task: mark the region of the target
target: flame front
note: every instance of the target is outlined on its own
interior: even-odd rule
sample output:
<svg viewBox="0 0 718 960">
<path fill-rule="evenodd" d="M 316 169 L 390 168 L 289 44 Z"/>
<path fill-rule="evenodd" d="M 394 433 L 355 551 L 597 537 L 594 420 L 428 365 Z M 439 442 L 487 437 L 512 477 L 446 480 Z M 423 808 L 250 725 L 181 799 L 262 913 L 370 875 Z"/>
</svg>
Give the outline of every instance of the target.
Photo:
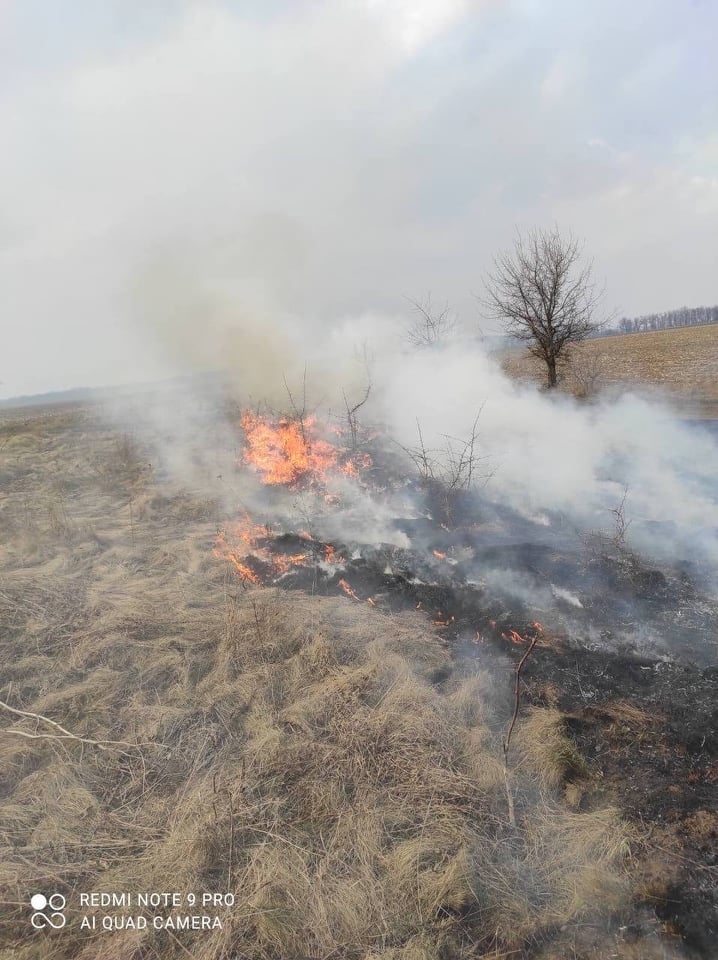
<svg viewBox="0 0 718 960">
<path fill-rule="evenodd" d="M 345 452 L 319 436 L 316 420 L 312 417 L 275 419 L 250 411 L 245 411 L 240 418 L 245 440 L 241 461 L 255 469 L 264 485 L 295 487 L 302 485 L 319 485 L 318 495 L 328 504 L 338 504 L 341 498 L 327 486 L 332 479 L 355 478 L 372 465 L 370 455 L 360 452 Z M 294 554 L 282 553 L 268 547 L 267 542 L 276 535 L 270 527 L 256 524 L 246 512 L 240 521 L 227 527 L 218 534 L 214 550 L 215 557 L 230 561 L 242 579 L 253 584 L 268 583 L 298 567 L 317 561 L 317 542 L 311 534 L 303 530 L 297 535 L 312 544 L 314 548 Z M 337 556 L 332 544 L 323 544 L 324 559 L 327 564 L 343 564 L 344 558 Z M 339 427 L 324 426 L 324 430 L 332 430 L 338 436 L 344 435 Z M 252 558 L 258 562 L 250 566 Z M 257 565 L 263 573 L 257 573 Z"/>
<path fill-rule="evenodd" d="M 257 573 L 248 566 L 241 555 L 241 551 L 238 546 L 231 546 L 224 531 L 220 531 L 217 536 L 213 553 L 216 558 L 229 561 L 234 567 L 240 577 L 243 581 L 259 585 L 261 581 Z M 242 531 L 239 535 L 240 543 L 244 542 L 247 546 L 251 546 L 251 541 L 244 539 L 246 532 Z"/>
<path fill-rule="evenodd" d="M 255 467 L 264 483 L 274 485 L 280 484 L 291 485 L 303 479 L 317 477 L 324 479 L 328 472 L 337 467 L 338 453 L 335 447 L 315 435 L 316 425 L 313 418 L 306 418 L 302 421 L 282 419 L 275 423 L 268 418 L 246 410 L 240 419 L 246 438 L 245 461 Z"/>
<path fill-rule="evenodd" d="M 245 411 L 240 418 L 246 440 L 243 461 L 256 469 L 264 484 L 292 486 L 305 482 L 315 482 L 326 483 L 332 476 L 357 478 L 373 465 L 369 453 L 357 451 L 351 453 L 345 452 L 319 436 L 317 420 L 311 416 L 298 419 L 283 418 L 276 421 L 251 411 Z M 336 503 L 339 499 L 333 494 L 327 494 L 325 498 L 329 503 Z M 341 430 L 335 427 L 334 432 L 341 435 Z"/>
<path fill-rule="evenodd" d="M 256 524 L 245 512 L 243 519 L 230 527 L 228 531 L 223 530 L 218 533 L 213 553 L 217 557 L 231 562 L 243 580 L 258 585 L 263 582 L 259 574 L 246 563 L 250 555 L 269 567 L 268 579 L 276 578 L 288 572 L 295 567 L 306 563 L 311 555 L 307 552 L 292 554 L 282 554 L 270 552 L 260 541 L 273 537 L 273 531 L 269 526 Z"/>
<path fill-rule="evenodd" d="M 348 582 L 344 579 L 340 579 L 338 582 L 338 586 L 343 590 L 346 595 L 357 601 L 362 602 L 360 597 L 356 593 Z M 365 600 L 372 606 L 376 606 L 374 599 L 370 597 Z"/>
</svg>

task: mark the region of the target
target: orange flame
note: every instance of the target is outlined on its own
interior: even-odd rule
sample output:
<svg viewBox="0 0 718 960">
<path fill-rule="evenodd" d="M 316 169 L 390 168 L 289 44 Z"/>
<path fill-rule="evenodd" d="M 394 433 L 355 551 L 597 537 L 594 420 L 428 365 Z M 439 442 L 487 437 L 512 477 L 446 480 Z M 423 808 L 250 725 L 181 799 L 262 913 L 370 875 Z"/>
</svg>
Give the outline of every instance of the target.
<svg viewBox="0 0 718 960">
<path fill-rule="evenodd" d="M 367 453 L 356 453 L 341 466 L 342 473 L 350 477 L 357 477 L 361 472 L 370 468 L 373 462 L 371 456 Z"/>
<path fill-rule="evenodd" d="M 515 630 L 511 629 L 507 632 L 509 633 L 503 632 L 501 634 L 502 639 L 509 641 L 515 644 L 523 644 L 527 642 L 525 638 Z"/>
<path fill-rule="evenodd" d="M 303 553 L 291 555 L 274 555 L 271 560 L 274 570 L 279 575 L 289 572 L 294 567 L 302 564 L 308 559 L 308 554 Z"/>
<path fill-rule="evenodd" d="M 273 577 L 280 576 L 288 572 L 294 567 L 305 563 L 310 557 L 309 553 L 286 554 L 270 552 L 260 541 L 273 535 L 270 526 L 255 524 L 246 512 L 243 519 L 230 527 L 227 531 L 220 531 L 217 536 L 213 552 L 215 557 L 229 561 L 235 568 L 243 580 L 259 585 L 262 581 L 257 573 L 245 562 L 249 553 L 269 566 Z"/>
<path fill-rule="evenodd" d="M 324 559 L 326 563 L 331 564 L 341 563 L 343 558 L 337 556 L 334 546 L 330 544 L 326 544 L 324 550 Z"/>
<path fill-rule="evenodd" d="M 443 616 L 441 611 L 437 611 L 437 617 L 439 618 L 432 621 L 434 625 L 443 627 L 448 626 L 455 621 L 455 616 L 451 615 L 448 619 L 439 619 Z"/>
<path fill-rule="evenodd" d="M 215 557 L 226 560 L 232 563 L 240 577 L 244 581 L 256 584 L 261 584 L 259 576 L 248 566 L 240 559 L 239 551 L 228 543 L 224 532 L 220 532 L 217 537 L 213 553 Z"/>
<path fill-rule="evenodd" d="M 433 552 L 434 556 L 438 558 L 439 559 L 446 559 L 447 554 L 436 550 L 431 551 Z"/>
<path fill-rule="evenodd" d="M 349 596 L 354 599 L 358 601 L 360 599 L 353 589 L 345 579 L 340 579 L 338 582 L 338 586 Z"/>
<path fill-rule="evenodd" d="M 362 602 L 360 597 L 356 593 L 348 582 L 344 579 L 340 579 L 337 584 L 348 596 L 357 601 Z M 370 597 L 365 601 L 373 606 L 377 606 L 373 598 Z"/>
<path fill-rule="evenodd" d="M 247 410 L 240 418 L 246 439 L 246 447 L 243 458 L 245 462 L 255 467 L 264 483 L 272 485 L 293 485 L 305 480 L 315 480 L 326 481 L 332 473 L 355 477 L 372 465 L 371 457 L 365 453 L 355 453 L 341 463 L 340 451 L 334 446 L 318 436 L 316 420 L 310 416 L 300 420 L 282 419 L 275 422 L 268 417 Z M 331 503 L 339 502 L 336 497 L 329 495 L 326 499 Z"/>
<path fill-rule="evenodd" d="M 241 416 L 241 423 L 245 433 L 247 445 L 244 455 L 245 461 L 253 465 L 260 474 L 265 484 L 293 484 L 306 477 L 323 477 L 337 465 L 338 451 L 329 443 L 315 436 L 315 420 L 307 417 L 303 422 L 283 419 L 274 424 L 266 417 L 247 411 Z"/>
</svg>

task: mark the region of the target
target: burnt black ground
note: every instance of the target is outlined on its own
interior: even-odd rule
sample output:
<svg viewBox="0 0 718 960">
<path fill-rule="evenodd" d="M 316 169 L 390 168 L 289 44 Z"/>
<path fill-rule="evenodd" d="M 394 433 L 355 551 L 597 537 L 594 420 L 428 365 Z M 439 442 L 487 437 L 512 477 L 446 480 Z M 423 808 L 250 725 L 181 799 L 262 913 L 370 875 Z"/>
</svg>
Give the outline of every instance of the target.
<svg viewBox="0 0 718 960">
<path fill-rule="evenodd" d="M 657 916 L 701 957 L 715 957 L 718 938 L 718 746 L 715 733 L 718 722 L 718 669 L 626 656 L 558 648 L 539 650 L 525 668 L 526 702 L 542 702 L 547 682 L 560 691 L 558 705 L 566 717 L 569 732 L 589 766 L 591 782 L 585 802 L 616 801 L 645 838 L 644 856 L 665 862 L 667 882 L 662 902 L 653 903 Z M 613 709 L 617 701 L 647 713 L 647 722 L 634 721 Z"/>
<path fill-rule="evenodd" d="M 615 802 L 639 837 L 635 854 L 637 900 L 622 921 L 628 931 L 651 920 L 668 940 L 681 945 L 682 956 L 708 960 L 716 956 L 718 939 L 718 747 L 715 734 L 718 723 L 718 667 L 715 662 L 712 611 L 687 577 L 641 567 L 636 558 L 594 557 L 586 590 L 579 559 L 546 545 L 511 543 L 474 553 L 469 566 L 388 546 L 365 548 L 335 572 L 311 565 L 294 569 L 280 580 L 285 587 L 319 594 L 341 592 L 341 579 L 350 585 L 359 603 L 370 600 L 384 610 L 419 609 L 426 612 L 452 650 L 460 670 L 471 670 L 476 663 L 495 672 L 507 710 L 516 665 L 526 649 L 502 637 L 513 630 L 524 636 L 533 636 L 535 611 L 527 604 L 467 578 L 485 563 L 550 581 L 559 578 L 581 591 L 586 605 L 563 619 L 560 607 L 544 623 L 544 633 L 522 672 L 521 707 L 551 704 L 563 713 L 569 734 L 586 762 L 586 770 L 573 789 L 580 810 Z M 645 654 L 645 639 L 630 647 L 631 626 L 645 634 L 649 628 L 677 638 L 674 648 Z M 471 545 L 475 534 L 434 527 L 432 544 L 446 552 Z M 291 552 L 297 545 L 287 537 L 266 544 L 280 552 Z M 674 630 L 676 620 L 684 620 L 684 635 Z M 353 552 L 336 544 L 337 553 L 348 557 Z M 422 522 L 420 534 L 425 540 L 429 525 Z M 319 558 L 323 545 L 314 545 Z"/>
</svg>

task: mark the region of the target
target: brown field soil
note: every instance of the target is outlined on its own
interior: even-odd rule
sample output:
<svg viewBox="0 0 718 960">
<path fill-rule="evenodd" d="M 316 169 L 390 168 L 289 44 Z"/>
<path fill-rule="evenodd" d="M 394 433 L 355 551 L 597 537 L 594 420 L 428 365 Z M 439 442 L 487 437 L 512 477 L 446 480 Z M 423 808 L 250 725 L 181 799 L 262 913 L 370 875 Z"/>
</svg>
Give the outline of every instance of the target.
<svg viewBox="0 0 718 960">
<path fill-rule="evenodd" d="M 563 377 L 563 387 L 577 394 L 590 393 L 601 387 L 636 385 L 659 388 L 667 393 L 688 415 L 718 417 L 718 324 L 608 337 L 588 341 L 573 348 L 572 361 Z M 502 354 L 503 367 L 514 377 L 542 381 L 545 377 L 543 366 L 520 347 Z"/>
<path fill-rule="evenodd" d="M 545 686 L 520 712 L 505 773 L 501 744 L 512 712 L 513 659 L 461 661 L 422 613 L 389 613 L 343 598 L 244 586 L 212 552 L 218 526 L 229 509 L 203 491 L 168 481 L 138 437 L 112 429 L 92 410 L 64 410 L 11 415 L 0 420 L 0 823 L 0 958 L 18 960 L 281 960 L 468 960 L 472 958 L 657 960 L 666 956 L 665 931 L 650 905 L 671 895 L 664 884 L 645 885 L 651 844 L 615 806 L 599 769 L 585 760 L 570 733 L 577 720 Z M 181 906 L 165 909 L 82 906 L 79 893 L 177 893 Z M 37 892 L 67 897 L 63 930 L 31 927 L 29 897 Z M 155 927 L 153 920 L 194 914 L 220 918 L 221 927 L 205 930 Z M 612 722 L 629 732 L 657 722 L 623 701 L 613 708 Z M 103 930 L 101 917 L 149 917 L 148 927 Z M 191 906 L 203 893 L 234 894 L 234 904 Z"/>
</svg>

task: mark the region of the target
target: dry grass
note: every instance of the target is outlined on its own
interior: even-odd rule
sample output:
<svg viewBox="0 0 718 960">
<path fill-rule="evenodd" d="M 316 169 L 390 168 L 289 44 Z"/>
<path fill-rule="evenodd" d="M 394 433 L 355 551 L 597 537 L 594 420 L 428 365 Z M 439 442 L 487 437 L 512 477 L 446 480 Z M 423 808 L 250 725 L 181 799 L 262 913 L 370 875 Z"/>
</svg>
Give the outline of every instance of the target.
<svg viewBox="0 0 718 960">
<path fill-rule="evenodd" d="M 107 749 L 54 736 L 56 728 L 0 710 L 1 954 L 19 960 L 129 960 L 191 956 L 200 960 L 318 957 L 406 960 L 531 954 L 563 928 L 565 936 L 616 907 L 625 896 L 622 865 L 628 849 L 625 829 L 614 810 L 573 813 L 561 800 L 561 783 L 581 766 L 555 711 L 534 711 L 517 725 L 509 759 L 518 825 L 508 826 L 500 744 L 506 716 L 494 716 L 497 680 L 480 671 L 461 680 L 421 614 L 392 617 L 343 599 L 242 589 L 210 553 L 214 530 L 205 498 L 163 489 L 144 465 L 144 455 L 81 416 L 59 425 L 32 424 L 5 446 L 0 466 L 11 478 L 0 514 L 0 609 L 4 671 L 0 698 L 17 708 L 43 715 L 85 739 L 142 744 Z M 137 915 L 147 910 L 81 910 L 78 892 L 234 892 L 234 907 L 155 912 L 218 914 L 224 928 L 207 932 L 80 930 L 81 914 Z M 62 933 L 35 932 L 28 923 L 30 894 L 55 889 L 68 896 L 68 924 Z M 131 520 L 127 510 L 128 489 L 136 507 Z M 40 507 L 50 497 L 55 515 Z M 29 740 L 11 731 L 43 735 Z"/>
<path fill-rule="evenodd" d="M 608 337 L 588 341 L 574 347 L 575 373 L 568 367 L 564 375 L 563 387 L 578 395 L 587 396 L 606 386 L 642 385 L 659 387 L 673 395 L 697 415 L 718 416 L 718 324 Z M 545 382 L 545 371 L 542 365 L 519 348 L 503 355 L 503 366 L 513 377 Z"/>
</svg>

